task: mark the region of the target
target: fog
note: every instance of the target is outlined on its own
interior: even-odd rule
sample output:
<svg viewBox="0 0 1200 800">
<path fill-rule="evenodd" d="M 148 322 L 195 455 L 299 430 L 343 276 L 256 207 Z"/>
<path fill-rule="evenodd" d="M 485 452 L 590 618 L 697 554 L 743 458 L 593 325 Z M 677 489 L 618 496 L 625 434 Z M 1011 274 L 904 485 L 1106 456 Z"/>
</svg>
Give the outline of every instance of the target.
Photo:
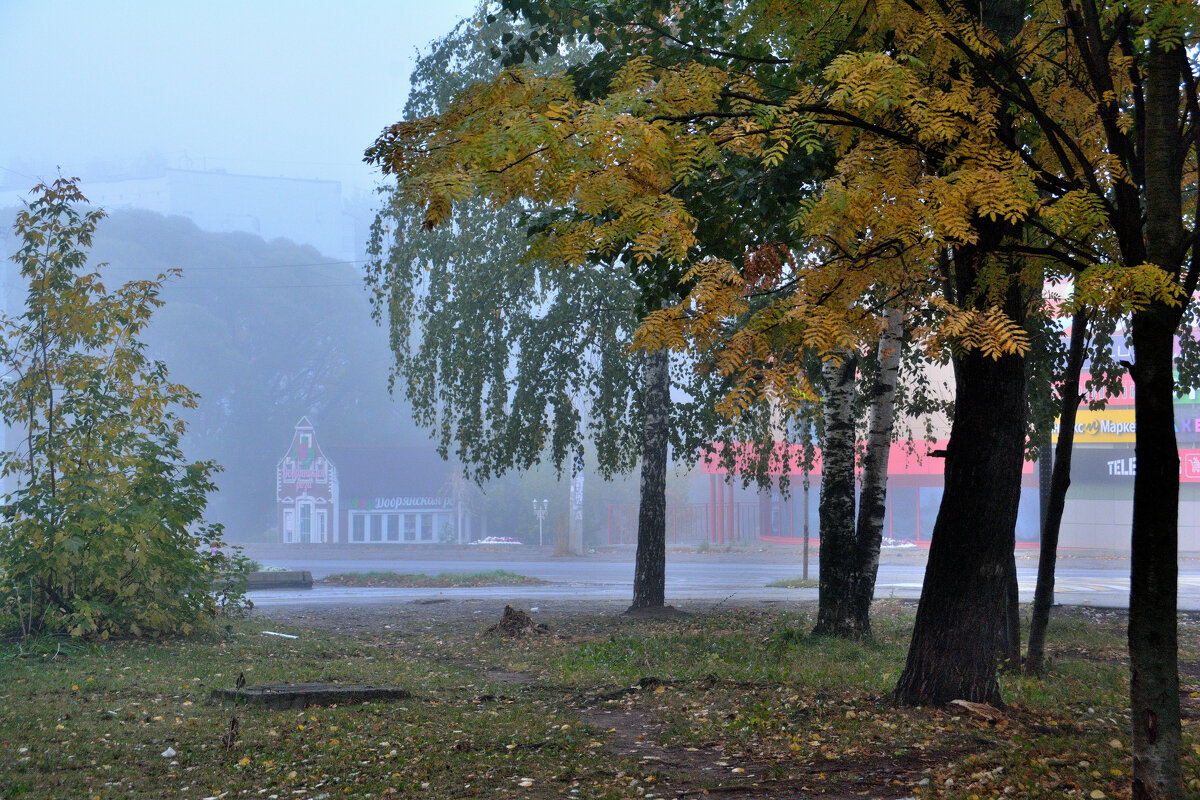
<svg viewBox="0 0 1200 800">
<path fill-rule="evenodd" d="M 386 332 L 373 322 L 362 278 L 364 244 L 373 215 L 377 177 L 360 157 L 381 129 L 400 118 L 417 52 L 475 10 L 473 0 L 447 2 L 241 3 L 237 2 L 7 2 L 0 5 L 0 117 L 0 251 L 12 252 L 11 216 L 34 184 L 60 176 L 79 176 L 84 194 L 110 214 L 97 231 L 91 263 L 105 262 L 108 283 L 153 277 L 166 268 L 181 268 L 184 276 L 167 282 L 161 307 L 146 335 L 152 354 L 166 361 L 174 379 L 201 393 L 200 407 L 187 413 L 186 453 L 223 465 L 208 516 L 225 524 L 232 541 L 259 541 L 277 536 L 276 469 L 302 416 L 312 422 L 318 444 L 333 451 L 403 448 L 415 472 L 428 478 L 421 492 L 460 493 L 472 522 L 467 535 L 497 534 L 536 540 L 538 523 L 528 505 L 532 495 L 551 498 L 546 541 L 565 530 L 569 478 L 547 470 L 496 482 L 483 491 L 461 482 L 457 465 L 440 462 L 426 432 L 417 428 L 400 391 L 394 400 L 387 390 L 391 359 Z M 587 512 L 590 526 L 604 524 L 603 501 L 636 502 L 633 484 L 606 486 Z M 6 305 L 18 309 L 22 292 L 13 264 L 5 262 Z"/>
<path fill-rule="evenodd" d="M 378 131 L 397 119 L 407 93 L 408 75 L 417 51 L 475 9 L 473 0 L 452 0 L 433 4 L 402 0 L 394 2 L 225 2 L 218 0 L 111 2 L 8 0 L 0 5 L 0 70 L 5 88 L 0 94 L 0 187 L 28 188 L 32 179 L 52 177 L 56 167 L 87 180 L 119 178 L 160 166 L 340 181 L 349 194 L 368 190 L 374 182 L 360 155 Z"/>
<path fill-rule="evenodd" d="M 374 214 L 377 177 L 360 158 L 380 130 L 401 117 L 417 53 L 474 10 L 474 2 L 233 3 L 204 1 L 171 3 L 8 2 L 0 5 L 0 119 L 0 250 L 11 251 L 11 213 L 35 183 L 60 175 L 80 177 L 83 193 L 110 213 L 96 236 L 92 262 L 106 262 L 109 282 L 149 278 L 172 266 L 184 271 L 163 290 L 164 304 L 146 336 L 153 354 L 167 362 L 173 378 L 202 394 L 184 446 L 189 457 L 214 460 L 223 466 L 209 517 L 224 523 L 233 541 L 273 541 L 290 522 L 276 509 L 277 464 L 292 448 L 302 418 L 312 424 L 314 440 L 341 472 L 342 501 L 356 508 L 387 509 L 423 498 L 445 500 L 446 509 L 412 514 L 411 534 L 445 539 L 448 524 L 459 542 L 494 534 L 537 542 L 538 526 L 530 500 L 551 499 L 544 538 L 561 542 L 568 527 L 570 479 L 546 468 L 492 482 L 483 491 L 462 481 L 460 466 L 437 459 L 427 432 L 416 427 L 402 393 L 388 394 L 389 336 L 373 322 L 362 279 L 365 243 Z M 718 524 L 709 507 L 717 495 L 707 476 L 674 474 L 669 485 L 668 539 L 679 544 L 797 538 L 805 514 L 792 502 L 739 487 L 728 498 L 729 517 Z M 637 476 L 607 483 L 587 468 L 581 521 L 584 547 L 632 542 L 636 526 Z M 898 488 L 888 533 L 898 540 L 922 539 L 941 491 Z M 409 479 L 375 482 L 364 465 L 396 457 Z M 377 533 L 362 521 L 364 541 L 407 536 L 408 517 L 397 516 L 393 533 L 386 514 Z M 347 539 L 356 523 L 344 515 L 302 536 Z M 20 303 L 12 264 L 6 266 L 8 306 Z"/>
</svg>

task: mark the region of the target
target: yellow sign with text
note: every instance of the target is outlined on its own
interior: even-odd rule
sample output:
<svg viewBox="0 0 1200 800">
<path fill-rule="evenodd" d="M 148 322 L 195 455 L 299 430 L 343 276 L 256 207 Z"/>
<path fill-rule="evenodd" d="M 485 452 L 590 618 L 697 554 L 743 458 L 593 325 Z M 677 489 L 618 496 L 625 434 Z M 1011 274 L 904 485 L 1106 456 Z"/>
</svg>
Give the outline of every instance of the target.
<svg viewBox="0 0 1200 800">
<path fill-rule="evenodd" d="M 1074 443 L 1079 444 L 1126 442 L 1133 443 L 1136 439 L 1135 409 L 1126 407 L 1093 411 L 1082 409 L 1078 412 L 1074 430 Z M 1051 439 L 1057 441 L 1061 425 L 1056 421 Z"/>
</svg>

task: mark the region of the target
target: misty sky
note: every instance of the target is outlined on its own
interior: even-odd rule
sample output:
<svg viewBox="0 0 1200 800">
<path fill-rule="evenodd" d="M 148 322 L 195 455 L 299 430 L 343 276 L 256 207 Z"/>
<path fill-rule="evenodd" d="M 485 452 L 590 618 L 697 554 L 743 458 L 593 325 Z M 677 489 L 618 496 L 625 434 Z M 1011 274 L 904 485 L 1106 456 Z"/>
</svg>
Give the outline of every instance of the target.
<svg viewBox="0 0 1200 800">
<path fill-rule="evenodd" d="M 415 53 L 475 10 L 478 0 L 293 2 L 186 0 L 127 2 L 64 2 L 41 0 L 0 0 L 0 170 L 0 185 L 53 177 L 55 167 L 86 180 L 101 177 L 105 169 L 132 170 L 146 164 L 281 176 L 339 179 L 347 192 L 372 186 L 372 172 L 361 161 L 361 153 L 383 127 L 399 118 Z"/>
</svg>

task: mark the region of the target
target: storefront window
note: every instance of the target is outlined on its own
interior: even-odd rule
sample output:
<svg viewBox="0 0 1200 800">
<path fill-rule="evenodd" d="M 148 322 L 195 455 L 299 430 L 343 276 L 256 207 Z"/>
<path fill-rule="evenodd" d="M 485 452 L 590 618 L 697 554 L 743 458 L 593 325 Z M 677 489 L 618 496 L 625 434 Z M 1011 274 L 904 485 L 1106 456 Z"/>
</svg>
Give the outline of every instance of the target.
<svg viewBox="0 0 1200 800">
<path fill-rule="evenodd" d="M 354 542 L 365 542 L 365 527 L 366 523 L 364 514 L 359 513 L 351 515 L 352 527 L 352 536 L 351 540 Z"/>
<path fill-rule="evenodd" d="M 383 541 L 383 531 L 384 515 L 378 514 L 374 514 L 370 516 L 371 520 L 371 542 L 379 542 Z"/>
<path fill-rule="evenodd" d="M 409 542 L 416 541 L 417 537 L 416 526 L 416 515 L 407 513 L 404 517 L 404 541 Z"/>
<path fill-rule="evenodd" d="M 399 541 L 400 535 L 400 514 L 387 514 L 387 540 L 392 542 Z"/>
<path fill-rule="evenodd" d="M 421 524 L 420 537 L 422 541 L 434 541 L 433 515 L 429 513 L 424 513 L 420 515 Z"/>
<path fill-rule="evenodd" d="M 915 487 L 889 487 L 887 494 L 887 509 L 882 536 L 898 542 L 910 541 L 916 543 L 919 539 L 918 532 L 922 523 L 921 517 L 924 512 L 920 507 L 919 489 Z"/>
<path fill-rule="evenodd" d="M 932 533 L 941 502 L 944 489 L 940 486 L 922 487 L 918 488 L 919 502 L 919 541 L 929 541 L 932 537 Z"/>
</svg>

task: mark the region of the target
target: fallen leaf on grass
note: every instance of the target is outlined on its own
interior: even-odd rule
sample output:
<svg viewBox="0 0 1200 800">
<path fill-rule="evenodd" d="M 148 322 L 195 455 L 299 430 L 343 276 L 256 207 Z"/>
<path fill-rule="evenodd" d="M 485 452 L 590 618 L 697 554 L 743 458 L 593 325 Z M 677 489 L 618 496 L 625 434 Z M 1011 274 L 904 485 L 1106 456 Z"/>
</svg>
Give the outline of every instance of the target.
<svg viewBox="0 0 1200 800">
<path fill-rule="evenodd" d="M 1004 718 L 1003 714 L 1000 710 L 989 704 L 983 703 L 978 703 L 961 699 L 957 699 L 950 702 L 950 704 L 965 709 L 970 716 L 990 722 L 995 722 Z"/>
</svg>

